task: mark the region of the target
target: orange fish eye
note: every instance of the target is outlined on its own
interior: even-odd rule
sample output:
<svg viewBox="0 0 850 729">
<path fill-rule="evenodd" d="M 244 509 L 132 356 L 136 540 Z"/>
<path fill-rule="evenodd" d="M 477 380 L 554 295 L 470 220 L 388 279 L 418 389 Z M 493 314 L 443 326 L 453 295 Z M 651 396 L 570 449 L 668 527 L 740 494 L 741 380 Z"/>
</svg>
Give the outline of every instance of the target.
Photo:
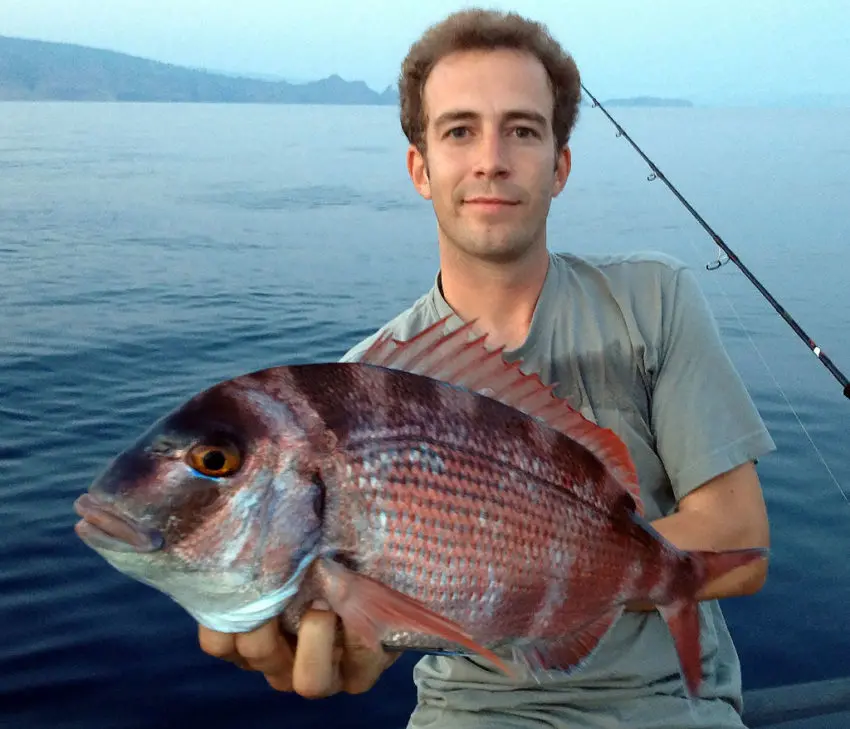
<svg viewBox="0 0 850 729">
<path fill-rule="evenodd" d="M 242 465 L 242 456 L 238 449 L 231 444 L 219 444 L 211 445 L 202 443 L 195 446 L 188 452 L 188 462 L 190 466 L 205 476 L 216 477 L 233 475 Z"/>
</svg>

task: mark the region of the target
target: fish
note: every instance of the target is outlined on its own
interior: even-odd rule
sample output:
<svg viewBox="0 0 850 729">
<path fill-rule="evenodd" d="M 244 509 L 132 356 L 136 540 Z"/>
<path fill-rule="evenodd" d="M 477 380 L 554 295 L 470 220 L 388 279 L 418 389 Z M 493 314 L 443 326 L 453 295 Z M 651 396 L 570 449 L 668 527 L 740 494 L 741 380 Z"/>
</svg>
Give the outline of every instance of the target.
<svg viewBox="0 0 850 729">
<path fill-rule="evenodd" d="M 358 361 L 280 365 L 236 376 L 199 392 L 157 420 L 107 464 L 75 502 L 77 536 L 117 570 L 169 596 L 202 625 L 221 632 L 245 633 L 274 618 L 295 635 L 306 608 L 323 600 L 347 629 L 374 647 L 481 657 L 509 676 L 520 670 L 572 672 L 581 668 L 631 603 L 644 603 L 659 611 L 669 629 L 688 696 L 697 695 L 702 679 L 697 593 L 710 581 L 768 555 L 762 547 L 715 552 L 680 550 L 653 528 L 645 516 L 638 475 L 625 443 L 612 430 L 599 426 L 555 394 L 555 387 L 505 357 L 504 347 L 490 348 L 473 320 L 451 329 L 448 316 L 405 341 L 381 332 Z"/>
</svg>

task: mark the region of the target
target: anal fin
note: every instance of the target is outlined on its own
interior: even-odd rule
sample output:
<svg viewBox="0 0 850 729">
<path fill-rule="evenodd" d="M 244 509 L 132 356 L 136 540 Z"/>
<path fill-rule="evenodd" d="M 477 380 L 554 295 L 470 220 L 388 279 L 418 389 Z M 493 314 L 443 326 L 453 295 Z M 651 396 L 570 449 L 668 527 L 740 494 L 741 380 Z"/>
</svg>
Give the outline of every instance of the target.
<svg viewBox="0 0 850 729">
<path fill-rule="evenodd" d="M 513 659 L 526 666 L 532 673 L 571 672 L 581 667 L 595 651 L 603 638 L 623 612 L 624 607 L 618 607 L 595 618 L 578 629 L 555 640 L 535 641 L 527 645 L 513 646 Z"/>
</svg>

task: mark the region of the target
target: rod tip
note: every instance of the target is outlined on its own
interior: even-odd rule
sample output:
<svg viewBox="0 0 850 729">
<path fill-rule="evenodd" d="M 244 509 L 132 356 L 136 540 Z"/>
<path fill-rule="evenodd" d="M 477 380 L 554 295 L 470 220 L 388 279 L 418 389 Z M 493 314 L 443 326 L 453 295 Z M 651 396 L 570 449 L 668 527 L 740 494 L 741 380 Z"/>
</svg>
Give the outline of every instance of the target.
<svg viewBox="0 0 850 729">
<path fill-rule="evenodd" d="M 850 399 L 850 383 L 846 384 L 848 385 L 845 385 L 843 390 L 844 396 Z"/>
</svg>

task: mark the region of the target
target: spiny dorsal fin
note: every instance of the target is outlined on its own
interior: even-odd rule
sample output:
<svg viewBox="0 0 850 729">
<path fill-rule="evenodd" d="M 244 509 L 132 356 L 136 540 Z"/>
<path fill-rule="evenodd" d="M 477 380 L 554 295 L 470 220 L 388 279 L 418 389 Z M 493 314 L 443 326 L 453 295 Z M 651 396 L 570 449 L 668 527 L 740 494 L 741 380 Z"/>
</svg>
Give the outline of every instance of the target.
<svg viewBox="0 0 850 729">
<path fill-rule="evenodd" d="M 519 362 L 509 363 L 503 357 L 504 347 L 492 350 L 485 346 L 486 335 L 474 336 L 474 321 L 468 322 L 448 333 L 444 329 L 449 317 L 445 317 L 407 341 L 396 340 L 390 333 L 382 333 L 359 360 L 364 363 L 401 370 L 429 377 L 473 391 L 504 403 L 540 420 L 581 444 L 597 456 L 634 498 L 637 512 L 643 513 L 637 474 L 627 447 L 613 431 L 598 426 L 553 393 L 554 385 L 545 386 L 538 374 L 523 374 Z"/>
</svg>

